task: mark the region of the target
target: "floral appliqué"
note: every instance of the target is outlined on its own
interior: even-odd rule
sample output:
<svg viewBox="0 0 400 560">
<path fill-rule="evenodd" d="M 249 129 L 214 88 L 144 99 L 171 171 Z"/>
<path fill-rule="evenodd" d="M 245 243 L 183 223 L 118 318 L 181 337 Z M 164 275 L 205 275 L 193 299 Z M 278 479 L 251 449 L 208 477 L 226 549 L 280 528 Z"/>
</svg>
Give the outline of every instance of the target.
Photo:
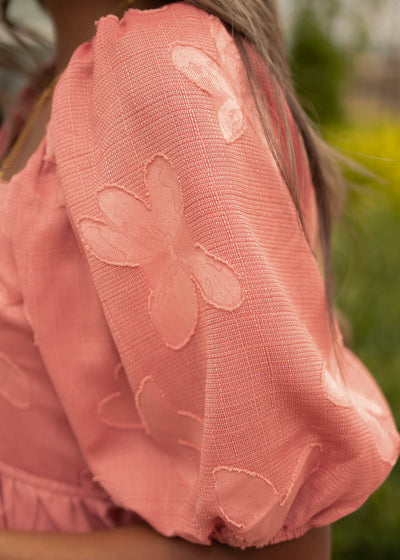
<svg viewBox="0 0 400 560">
<path fill-rule="evenodd" d="M 235 535 L 238 545 L 246 540 L 260 547 L 266 545 L 282 527 L 290 509 L 305 480 L 319 468 L 322 454 L 322 445 L 317 442 L 308 445 L 303 449 L 298 459 L 289 487 L 282 497 L 272 483 L 260 474 L 255 472 L 228 466 L 217 466 L 213 471 L 214 480 L 221 516 L 226 525 L 217 530 L 217 535 L 229 543 Z M 263 539 L 259 540 L 261 534 Z"/>
<path fill-rule="evenodd" d="M 200 48 L 194 45 L 177 42 L 171 43 L 170 52 L 174 66 L 192 82 L 211 96 L 216 112 L 222 135 L 227 143 L 233 143 L 244 133 L 247 123 L 251 125 L 262 142 L 266 142 L 263 129 L 256 108 L 252 94 L 249 88 L 247 78 L 240 54 L 233 40 L 219 19 L 210 14 L 208 19 L 210 31 L 216 46 L 218 60 L 214 60 L 211 56 Z"/>
<path fill-rule="evenodd" d="M 80 229 L 83 237 L 97 258 L 106 263 L 119 266 L 140 267 L 151 286 L 148 305 L 151 318 L 166 345 L 174 349 L 181 349 L 194 333 L 198 318 L 198 303 L 195 285 L 199 288 L 204 299 L 213 306 L 230 312 L 242 304 L 241 288 L 237 275 L 228 264 L 210 253 L 198 243 L 194 242 L 185 220 L 182 194 L 175 169 L 164 154 L 156 154 L 146 163 L 144 180 L 150 196 L 150 209 L 134 194 L 119 186 L 107 185 L 98 192 L 98 204 L 104 215 L 105 223 L 83 217 L 80 221 Z"/>
<path fill-rule="evenodd" d="M 173 460 L 178 480 L 186 489 L 192 487 L 197 477 L 203 426 L 202 420 L 195 414 L 189 411 L 175 410 L 172 404 L 168 402 L 162 390 L 151 376 L 147 376 L 142 380 L 139 390 L 134 394 L 131 388 L 122 364 L 118 364 L 114 372 L 114 377 L 119 389 L 99 401 L 97 413 L 99 420 L 105 424 L 112 427 L 129 430 L 142 430 Z"/>
<path fill-rule="evenodd" d="M 363 392 L 372 382 L 367 371 L 360 360 L 354 355 L 346 354 L 351 360 L 348 370 L 352 375 L 356 374 L 360 376 L 357 382 L 351 378 L 346 385 L 340 373 L 337 362 L 333 359 L 330 367 L 325 363 L 322 369 L 322 381 L 326 395 L 330 401 L 339 406 L 347 408 L 354 408 L 358 413 L 370 429 L 375 441 L 378 450 L 383 460 L 393 465 L 397 458 L 397 451 L 398 439 L 394 440 L 393 436 L 386 428 L 382 421 L 387 417 L 387 412 L 381 405 L 377 399 L 371 399 L 367 394 Z"/>
</svg>

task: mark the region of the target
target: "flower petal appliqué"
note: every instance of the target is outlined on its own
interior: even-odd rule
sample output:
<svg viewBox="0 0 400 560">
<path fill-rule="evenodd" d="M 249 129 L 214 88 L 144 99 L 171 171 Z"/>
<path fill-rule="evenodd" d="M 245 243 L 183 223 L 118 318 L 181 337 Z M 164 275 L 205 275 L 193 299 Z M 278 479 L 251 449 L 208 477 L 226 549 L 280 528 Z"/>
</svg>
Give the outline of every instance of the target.
<svg viewBox="0 0 400 560">
<path fill-rule="evenodd" d="M 228 310 L 232 310 L 238 307 L 241 302 L 241 287 L 237 279 L 235 274 L 228 264 L 217 259 L 198 244 L 184 256 L 184 261 L 190 268 L 191 275 L 201 289 L 203 297 L 210 303 L 216 307 Z"/>
<path fill-rule="evenodd" d="M 182 73 L 191 81 L 211 96 L 214 104 L 223 137 L 228 143 L 232 143 L 238 139 L 244 131 L 245 127 L 245 118 L 241 106 L 240 98 L 237 95 L 234 88 L 229 82 L 228 75 L 229 69 L 224 70 L 210 56 L 195 46 L 178 43 L 174 43 L 171 47 L 171 55 L 173 63 L 178 70 Z"/>
<path fill-rule="evenodd" d="M 120 187 L 108 184 L 98 192 L 99 206 L 106 220 L 101 222 L 88 218 L 80 219 L 79 226 L 83 237 L 97 258 L 111 265 L 141 267 L 151 286 L 148 304 L 150 317 L 166 345 L 174 349 L 181 349 L 194 334 L 198 318 L 197 284 L 204 299 L 214 306 L 231 312 L 242 304 L 242 291 L 237 275 L 229 265 L 194 242 L 183 215 L 183 200 L 176 171 L 164 154 L 156 154 L 146 164 L 144 180 L 149 192 L 151 204 L 149 208 L 133 194 Z"/>
<path fill-rule="evenodd" d="M 231 83 L 235 91 L 237 99 L 240 99 L 242 110 L 249 124 L 253 129 L 262 145 L 269 149 L 262 124 L 260 120 L 255 102 L 249 85 L 247 76 L 240 53 L 232 38 L 220 20 L 220 19 L 209 13 L 209 19 L 210 33 L 214 39 L 220 62 L 220 67 L 224 69 L 230 68 L 230 76 L 235 75 L 235 81 Z"/>
<path fill-rule="evenodd" d="M 222 134 L 227 143 L 232 143 L 239 139 L 245 131 L 247 124 L 253 129 L 262 145 L 268 148 L 268 143 L 261 123 L 242 59 L 239 51 L 234 41 L 221 21 L 211 13 L 208 18 L 211 37 L 214 39 L 218 60 L 214 59 L 197 46 L 178 42 L 172 43 L 170 49 L 173 65 L 192 82 L 212 97 L 213 102 Z"/>
<path fill-rule="evenodd" d="M 222 518 L 227 521 L 228 531 L 232 530 L 241 538 L 256 542 L 256 546 L 262 546 L 276 534 L 281 527 L 304 481 L 319 468 L 322 449 L 321 443 L 312 443 L 305 447 L 299 457 L 293 473 L 292 480 L 284 496 L 280 496 L 273 484 L 260 474 L 235 467 L 219 466 L 213 470 L 215 485 Z M 262 535 L 262 541 L 257 542 L 257 535 Z"/>
<path fill-rule="evenodd" d="M 164 339 L 171 348 L 178 349 L 184 346 L 195 331 L 198 315 L 198 304 L 196 292 L 193 288 L 193 284 L 187 270 L 179 261 L 171 262 L 169 267 L 165 268 L 164 275 L 159 274 L 153 281 L 153 289 L 150 294 L 149 299 L 149 308 L 150 314 L 155 325 Z M 181 305 L 183 300 L 186 305 Z"/>
</svg>

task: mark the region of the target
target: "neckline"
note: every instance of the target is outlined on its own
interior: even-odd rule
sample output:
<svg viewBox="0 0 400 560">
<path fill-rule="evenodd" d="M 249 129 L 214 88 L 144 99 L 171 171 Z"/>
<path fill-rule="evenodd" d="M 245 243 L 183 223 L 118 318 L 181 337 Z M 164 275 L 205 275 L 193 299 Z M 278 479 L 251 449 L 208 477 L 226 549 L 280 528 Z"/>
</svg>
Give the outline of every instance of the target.
<svg viewBox="0 0 400 560">
<path fill-rule="evenodd" d="M 49 121 L 46 125 L 45 131 L 37 147 L 27 159 L 23 168 L 17 172 L 8 180 L 0 180 L 0 184 L 6 185 L 11 189 L 11 184 L 20 178 L 30 167 L 34 160 L 43 149 L 43 144 L 47 142 L 48 130 L 52 117 L 53 107 L 53 99 L 57 92 L 60 83 L 65 74 L 70 68 L 77 57 L 79 52 L 86 48 L 93 47 L 93 43 L 99 31 L 100 27 L 110 21 L 114 20 L 120 24 L 124 23 L 127 16 L 132 17 L 139 14 L 143 15 L 165 11 L 172 6 L 182 4 L 187 4 L 186 0 L 168 2 L 159 8 L 147 9 L 141 9 L 132 7 L 127 9 L 124 13 L 121 18 L 112 13 L 106 14 L 102 16 L 93 22 L 95 29 L 92 38 L 79 44 L 73 51 L 66 66 L 62 72 L 53 91 L 51 98 L 51 104 L 52 104 Z M 50 56 L 43 65 L 43 68 L 54 57 Z"/>
</svg>

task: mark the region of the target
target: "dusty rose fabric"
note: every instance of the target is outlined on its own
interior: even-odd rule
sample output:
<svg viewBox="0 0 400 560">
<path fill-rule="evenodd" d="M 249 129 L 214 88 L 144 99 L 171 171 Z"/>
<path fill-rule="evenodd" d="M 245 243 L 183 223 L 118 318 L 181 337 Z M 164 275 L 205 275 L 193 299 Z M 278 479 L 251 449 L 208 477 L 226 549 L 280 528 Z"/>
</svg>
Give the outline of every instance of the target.
<svg viewBox="0 0 400 560">
<path fill-rule="evenodd" d="M 209 546 L 213 539 L 242 548 L 265 545 L 298 537 L 313 527 L 329 524 L 359 508 L 389 475 L 399 455 L 400 437 L 386 399 L 367 369 L 344 344 L 337 324 L 334 343 L 329 336 L 323 281 L 314 253 L 318 227 L 315 197 L 302 144 L 296 137 L 298 177 L 309 245 L 297 219 L 294 204 L 262 134 L 237 50 L 221 20 L 181 1 L 153 11 L 129 10 L 121 20 L 110 14 L 97 21 L 95 38 L 77 48 L 54 92 L 51 118 L 42 142 L 23 170 L 1 186 L 0 287 L 0 459 L 2 526 L 20 529 L 82 531 L 145 520 L 161 533 Z M 272 79 L 260 70 L 266 92 Z"/>
</svg>

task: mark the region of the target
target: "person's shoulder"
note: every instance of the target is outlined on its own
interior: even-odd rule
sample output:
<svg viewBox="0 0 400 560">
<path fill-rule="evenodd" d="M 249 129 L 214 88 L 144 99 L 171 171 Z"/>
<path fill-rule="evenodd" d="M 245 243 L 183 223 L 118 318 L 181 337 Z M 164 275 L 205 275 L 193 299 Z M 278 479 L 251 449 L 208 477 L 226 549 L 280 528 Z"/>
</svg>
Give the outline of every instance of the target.
<svg viewBox="0 0 400 560">
<path fill-rule="evenodd" d="M 160 88 L 175 88 L 182 89 L 175 79 L 167 79 L 176 73 L 177 68 L 185 71 L 182 65 L 215 67 L 212 60 L 219 59 L 218 50 L 233 40 L 222 21 L 216 16 L 183 0 L 165 4 L 159 8 L 146 10 L 132 8 L 126 11 L 120 20 L 114 13 L 103 16 L 94 22 L 95 30 L 92 39 L 79 45 L 72 54 L 64 72 L 57 85 L 56 91 L 68 89 L 71 85 L 75 86 L 77 80 L 84 80 L 80 85 L 90 90 L 90 84 L 107 82 L 118 90 L 138 84 L 139 80 L 145 80 L 153 85 L 157 83 Z"/>
<path fill-rule="evenodd" d="M 203 37 L 209 35 L 210 22 L 219 22 L 219 19 L 206 11 L 184 1 L 163 4 L 160 8 L 144 10 L 132 8 L 126 11 L 120 20 L 115 14 L 107 14 L 94 22 L 95 32 L 91 40 L 81 44 L 74 52 L 67 67 L 81 66 L 88 62 L 102 63 L 106 59 L 112 57 L 116 59 L 123 57 L 135 56 L 138 65 L 149 61 L 149 56 L 162 53 L 173 40 L 184 40 L 188 42 L 198 41 Z"/>
<path fill-rule="evenodd" d="M 56 112 L 64 119 L 65 111 L 57 111 L 57 107 L 64 108 L 71 103 L 71 99 L 79 99 L 81 107 L 88 107 L 93 112 L 99 111 L 103 113 L 106 100 L 115 124 L 115 110 L 123 104 L 129 115 L 133 109 L 141 112 L 142 117 L 148 112 L 170 112 L 171 105 L 182 107 L 182 103 L 190 97 L 190 105 L 197 109 L 199 105 L 210 104 L 217 109 L 225 137 L 230 141 L 234 141 L 242 130 L 242 118 L 238 124 L 240 131 L 236 133 L 225 129 L 234 125 L 230 121 L 239 111 L 243 95 L 244 70 L 233 38 L 220 18 L 183 0 L 166 4 L 160 8 L 149 10 L 129 9 L 120 20 L 115 14 L 109 14 L 95 21 L 96 31 L 92 40 L 81 44 L 74 52 L 55 90 L 52 119 L 56 119 Z"/>
</svg>

